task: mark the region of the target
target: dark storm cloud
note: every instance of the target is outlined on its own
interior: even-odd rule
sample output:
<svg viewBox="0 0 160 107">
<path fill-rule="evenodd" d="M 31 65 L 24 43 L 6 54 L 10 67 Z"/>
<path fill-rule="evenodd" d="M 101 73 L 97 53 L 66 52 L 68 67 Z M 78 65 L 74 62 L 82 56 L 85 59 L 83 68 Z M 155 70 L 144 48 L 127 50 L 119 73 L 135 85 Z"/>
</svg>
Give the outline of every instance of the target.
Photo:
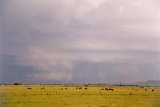
<svg viewBox="0 0 160 107">
<path fill-rule="evenodd" d="M 132 82 L 137 80 L 158 79 L 160 67 L 158 66 L 160 62 L 159 34 L 160 22 L 160 9 L 158 5 L 160 3 L 155 0 L 136 0 L 132 1 L 112 0 L 50 0 L 43 1 L 35 0 L 29 0 L 25 1 L 19 0 L 2 0 L 0 4 L 0 12 L 1 46 L 0 54 L 1 62 L 1 74 L 4 75 L 2 79 L 4 81 L 18 81 L 17 78 L 21 81 L 26 82 L 69 82 L 113 82 Z"/>
<path fill-rule="evenodd" d="M 32 66 L 28 67 L 24 66 L 20 66 L 16 64 L 12 63 L 12 61 L 13 63 L 15 59 L 16 60 L 14 57 L 10 56 L 2 56 L 1 61 L 2 61 L 1 66 L 2 66 L 1 70 L 3 70 L 1 73 L 1 82 L 8 83 L 21 82 L 26 83 L 26 81 L 30 81 L 30 80 L 26 78 L 26 75 L 34 72 L 35 71 L 34 68 L 30 67 Z"/>
</svg>

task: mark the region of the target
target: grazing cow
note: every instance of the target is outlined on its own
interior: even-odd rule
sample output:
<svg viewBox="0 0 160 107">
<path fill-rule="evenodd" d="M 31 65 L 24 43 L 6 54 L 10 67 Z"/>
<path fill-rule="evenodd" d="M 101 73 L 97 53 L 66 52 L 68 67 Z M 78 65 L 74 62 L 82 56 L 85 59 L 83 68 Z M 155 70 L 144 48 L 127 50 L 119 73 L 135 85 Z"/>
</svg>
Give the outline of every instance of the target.
<svg viewBox="0 0 160 107">
<path fill-rule="evenodd" d="M 106 88 L 104 89 L 108 91 L 108 88 Z"/>
<path fill-rule="evenodd" d="M 67 88 L 64 89 L 67 90 Z"/>
<path fill-rule="evenodd" d="M 42 87 L 41 90 L 44 90 L 45 88 L 46 87 Z"/>
<path fill-rule="evenodd" d="M 109 90 L 113 91 L 115 90 L 110 88 Z"/>
<path fill-rule="evenodd" d="M 87 88 L 84 89 L 87 90 Z"/>
<path fill-rule="evenodd" d="M 85 85 L 85 87 L 88 87 L 88 85 Z"/>
<path fill-rule="evenodd" d="M 79 89 L 82 89 L 82 87 L 79 87 Z"/>
<path fill-rule="evenodd" d="M 76 87 L 76 89 L 82 89 L 82 87 Z"/>
<path fill-rule="evenodd" d="M 29 89 L 33 89 L 31 88 L 26 88 Z"/>
<path fill-rule="evenodd" d="M 46 93 L 46 95 L 52 95 L 50 93 Z"/>
<path fill-rule="evenodd" d="M 155 89 L 152 89 L 152 93 L 154 90 Z"/>
</svg>

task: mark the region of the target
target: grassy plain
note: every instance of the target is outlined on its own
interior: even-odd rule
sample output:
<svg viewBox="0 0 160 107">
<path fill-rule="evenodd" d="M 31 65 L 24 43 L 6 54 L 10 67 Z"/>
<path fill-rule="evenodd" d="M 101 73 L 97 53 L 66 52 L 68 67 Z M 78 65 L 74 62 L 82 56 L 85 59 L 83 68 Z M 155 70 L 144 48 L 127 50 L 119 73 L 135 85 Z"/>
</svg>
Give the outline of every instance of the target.
<svg viewBox="0 0 160 107">
<path fill-rule="evenodd" d="M 96 86 L 90 85 L 86 87 L 84 86 L 74 86 L 54 85 L 8 85 L 6 86 L 0 86 L 0 107 L 160 107 L 160 87 L 152 87 L 120 86 Z M 105 90 L 105 88 L 108 89 L 114 89 L 113 91 L 111 90 Z M 81 88 L 83 89 L 76 89 L 76 87 L 79 88 L 83 87 Z"/>
</svg>

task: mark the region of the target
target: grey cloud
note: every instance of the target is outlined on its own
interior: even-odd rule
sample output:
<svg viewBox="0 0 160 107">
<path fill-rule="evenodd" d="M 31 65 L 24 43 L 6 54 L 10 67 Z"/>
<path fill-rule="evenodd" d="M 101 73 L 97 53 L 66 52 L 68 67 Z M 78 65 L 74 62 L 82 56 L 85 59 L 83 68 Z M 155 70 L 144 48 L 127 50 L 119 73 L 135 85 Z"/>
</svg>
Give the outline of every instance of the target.
<svg viewBox="0 0 160 107">
<path fill-rule="evenodd" d="M 8 83 L 20 82 L 27 83 L 27 81 L 31 81 L 25 76 L 28 74 L 32 73 L 36 71 L 32 66 L 26 66 L 18 65 L 14 63 L 13 63 L 16 59 L 12 56 L 1 56 L 1 63 L 2 61 L 1 66 L 0 75 L 1 73 L 0 80 L 1 82 Z"/>
<path fill-rule="evenodd" d="M 113 63 L 98 63 L 84 62 L 80 62 L 77 64 L 77 68 L 76 69 L 80 72 L 76 72 L 76 73 L 74 77 L 75 82 L 85 83 L 87 81 L 88 83 L 92 82 L 97 83 L 115 83 L 122 82 L 128 83 L 138 81 L 136 80 L 144 81 L 147 79 L 145 78 L 155 79 L 159 79 L 158 73 L 159 67 L 158 69 L 153 66 L 155 65 L 145 64 L 133 64 L 129 62 Z M 154 70 L 154 72 L 151 71 Z M 142 71 L 144 72 L 141 72 Z"/>
<path fill-rule="evenodd" d="M 160 9 L 157 5 L 159 2 L 155 0 L 144 1 L 146 0 L 127 1 L 115 0 L 114 1 L 108 0 L 93 0 L 95 1 L 87 0 L 73 0 L 69 1 L 65 0 L 57 1 L 59 0 L 45 0 L 47 1 L 31 0 L 26 1 L 16 0 L 12 1 L 8 0 L 2 1 L 0 13 L 2 13 L 0 21 L 2 24 L 0 25 L 1 33 L 1 49 L 0 56 L 3 60 L 1 61 L 2 65 L 1 73 L 9 80 L 6 81 L 15 81 L 13 79 L 9 79 L 12 74 L 14 79 L 21 76 L 20 82 L 24 76 L 26 79 L 22 81 L 37 82 L 50 82 L 57 81 L 64 82 L 65 80 L 69 82 L 116 82 L 120 81 L 122 82 L 129 81 L 131 82 L 137 80 L 158 79 L 159 74 L 157 75 L 159 68 L 158 66 L 160 62 L 159 49 L 159 22 L 160 24 L 159 16 Z M 6 56 L 9 60 L 13 58 L 15 60 L 7 61 Z M 130 78 L 133 76 L 140 75 L 136 78 Z M 1 78 L 5 80 L 7 79 Z"/>
</svg>

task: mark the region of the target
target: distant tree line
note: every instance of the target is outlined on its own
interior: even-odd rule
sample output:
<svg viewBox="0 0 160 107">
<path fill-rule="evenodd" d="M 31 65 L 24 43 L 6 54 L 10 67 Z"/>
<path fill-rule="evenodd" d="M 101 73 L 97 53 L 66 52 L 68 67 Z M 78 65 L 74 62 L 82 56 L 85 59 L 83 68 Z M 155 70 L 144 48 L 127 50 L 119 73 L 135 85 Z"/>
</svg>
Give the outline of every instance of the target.
<svg viewBox="0 0 160 107">
<path fill-rule="evenodd" d="M 14 83 L 12 84 L 14 85 L 22 85 L 22 83 L 16 83 L 18 82 Z"/>
</svg>

